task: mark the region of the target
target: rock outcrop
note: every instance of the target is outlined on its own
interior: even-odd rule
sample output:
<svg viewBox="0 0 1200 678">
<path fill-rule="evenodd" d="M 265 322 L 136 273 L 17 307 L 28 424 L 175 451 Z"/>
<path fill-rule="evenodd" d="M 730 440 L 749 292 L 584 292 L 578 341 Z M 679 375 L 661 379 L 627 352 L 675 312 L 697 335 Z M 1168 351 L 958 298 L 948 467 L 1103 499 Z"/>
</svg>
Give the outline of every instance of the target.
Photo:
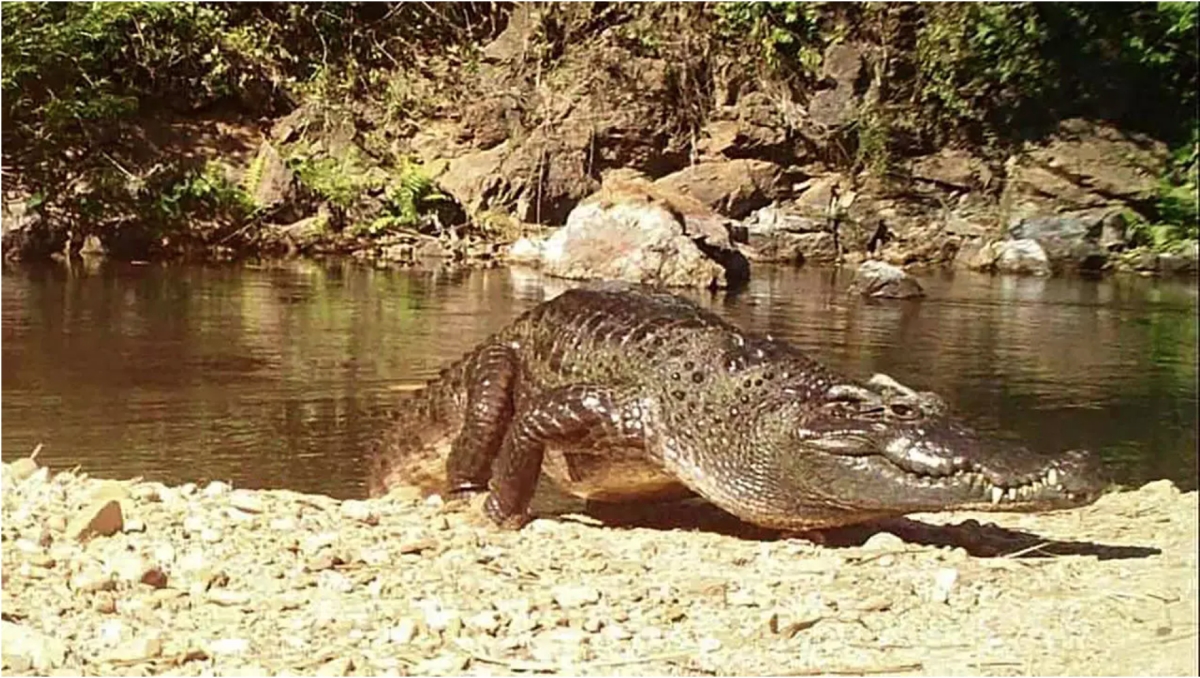
<svg viewBox="0 0 1200 678">
<path fill-rule="evenodd" d="M 607 179 L 601 191 L 580 203 L 571 213 L 565 226 L 543 240 L 526 239 L 515 243 L 509 254 L 510 261 L 536 265 L 549 275 L 571 279 L 606 279 L 665 286 L 710 287 L 732 287 L 744 282 L 749 274 L 749 265 L 730 240 L 724 219 L 693 198 L 654 185 L 642 178 L 618 174 Z"/>
</svg>

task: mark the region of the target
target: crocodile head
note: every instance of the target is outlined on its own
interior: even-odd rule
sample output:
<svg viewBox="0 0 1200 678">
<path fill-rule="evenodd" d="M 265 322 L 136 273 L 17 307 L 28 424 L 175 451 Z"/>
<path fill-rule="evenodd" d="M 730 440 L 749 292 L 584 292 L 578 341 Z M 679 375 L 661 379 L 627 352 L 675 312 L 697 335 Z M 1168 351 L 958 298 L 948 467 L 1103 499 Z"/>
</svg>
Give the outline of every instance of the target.
<svg viewBox="0 0 1200 678">
<path fill-rule="evenodd" d="M 946 405 L 936 394 L 914 391 L 881 374 L 865 385 L 845 383 L 832 386 L 821 398 L 776 409 L 775 425 L 765 427 L 788 438 L 786 444 L 773 446 L 771 472 L 781 476 L 781 487 L 800 491 L 789 498 L 773 493 L 778 502 L 799 502 L 804 506 L 770 511 L 777 515 L 814 514 L 816 505 L 824 507 L 830 524 L 851 522 L 852 515 L 862 518 L 927 511 L 962 509 L 998 511 L 1036 511 L 1084 505 L 1097 499 L 1102 485 L 1098 462 L 1093 454 L 1076 449 L 1053 456 L 1037 454 L 1022 446 L 982 436 L 949 415 Z"/>
</svg>

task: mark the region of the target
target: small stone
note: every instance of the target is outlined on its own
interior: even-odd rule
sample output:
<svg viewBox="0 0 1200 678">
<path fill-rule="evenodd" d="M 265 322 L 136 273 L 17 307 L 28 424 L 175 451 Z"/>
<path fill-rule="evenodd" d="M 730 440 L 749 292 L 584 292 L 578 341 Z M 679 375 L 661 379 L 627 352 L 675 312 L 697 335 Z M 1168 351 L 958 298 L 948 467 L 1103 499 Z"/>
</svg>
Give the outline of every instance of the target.
<svg viewBox="0 0 1200 678">
<path fill-rule="evenodd" d="M 163 543 L 156 546 L 153 550 L 151 556 L 158 562 L 166 564 L 174 564 L 176 557 L 176 551 L 173 545 L 169 543 Z"/>
<path fill-rule="evenodd" d="M 93 598 L 92 605 L 93 610 L 103 614 L 112 614 L 116 612 L 117 608 L 115 599 L 111 592 L 105 591 L 98 591 Z"/>
<path fill-rule="evenodd" d="M 722 646 L 722 642 L 717 638 L 709 636 L 700 639 L 698 644 L 700 652 L 713 652 L 719 650 Z"/>
<path fill-rule="evenodd" d="M 351 659 L 347 657 L 339 657 L 323 664 L 316 669 L 315 676 L 347 676 L 354 669 L 354 665 Z"/>
<path fill-rule="evenodd" d="M 221 588 L 208 590 L 205 597 L 207 601 L 214 604 L 227 607 L 236 607 L 248 605 L 252 599 L 248 592 L 232 590 Z"/>
<path fill-rule="evenodd" d="M 144 533 L 146 530 L 146 526 L 145 522 L 139 519 L 130 519 L 125 522 L 123 531 L 127 533 Z"/>
<path fill-rule="evenodd" d="M 64 532 L 67 528 L 68 524 L 66 518 L 58 513 L 49 517 L 46 522 L 47 528 L 54 532 L 59 533 Z"/>
<path fill-rule="evenodd" d="M 261 514 L 264 510 L 264 505 L 260 495 L 248 490 L 239 489 L 231 493 L 229 499 L 229 503 L 233 508 L 245 513 L 256 514 Z"/>
<path fill-rule="evenodd" d="M 941 568 L 935 573 L 934 580 L 934 584 L 931 596 L 934 603 L 948 603 L 952 591 L 958 579 L 958 570 L 951 568 Z"/>
<path fill-rule="evenodd" d="M 500 621 L 495 612 L 487 611 L 470 617 L 466 619 L 464 623 L 467 628 L 483 632 L 489 634 L 493 634 L 500 627 Z"/>
<path fill-rule="evenodd" d="M 437 542 L 433 539 L 426 536 L 413 538 L 402 542 L 396 547 L 397 552 L 402 555 L 407 554 L 417 554 L 432 550 L 437 546 Z"/>
<path fill-rule="evenodd" d="M 111 564 L 111 568 L 119 581 L 130 583 L 144 583 L 156 588 L 162 588 L 167 583 L 167 576 L 159 566 L 136 554 L 122 554 L 115 562 Z"/>
<path fill-rule="evenodd" d="M 19 624 L 3 621 L 0 627 L 0 637 L 4 638 L 0 648 L 5 664 L 13 665 L 12 657 L 22 658 L 39 673 L 45 673 L 53 669 L 61 667 L 65 661 L 66 649 L 62 642 L 35 629 Z"/>
<path fill-rule="evenodd" d="M 889 551 L 900 550 L 905 547 L 905 542 L 899 537 L 889 532 L 878 532 L 870 537 L 862 546 L 863 549 L 869 551 Z"/>
<path fill-rule="evenodd" d="M 337 565 L 343 563 L 342 559 L 334 554 L 326 552 L 308 560 L 305 566 L 307 570 L 314 572 L 318 572 L 331 569 Z"/>
<path fill-rule="evenodd" d="M 204 518 L 199 515 L 188 515 L 183 521 L 182 526 L 185 532 L 189 534 L 198 534 L 204 530 L 207 526 Z"/>
<path fill-rule="evenodd" d="M 56 564 L 56 560 L 49 555 L 43 552 L 38 552 L 29 555 L 26 561 L 32 566 L 47 569 L 53 568 Z"/>
<path fill-rule="evenodd" d="M 268 525 L 271 530 L 282 532 L 294 532 L 297 528 L 297 524 L 295 519 L 291 517 L 283 517 L 279 518 L 273 518 Z"/>
<path fill-rule="evenodd" d="M 112 647 L 116 646 L 120 641 L 125 627 L 124 623 L 119 619 L 110 619 L 100 623 L 97 634 L 100 640 L 105 646 Z"/>
<path fill-rule="evenodd" d="M 330 546 L 336 543 L 339 535 L 335 532 L 325 532 L 321 533 L 308 535 L 301 541 L 300 546 L 301 550 L 308 556 L 315 555 L 321 550 Z"/>
<path fill-rule="evenodd" d="M 347 500 L 341 503 L 341 514 L 346 518 L 358 521 L 371 526 L 377 525 L 379 521 L 379 514 L 368 502 L 357 500 Z"/>
<path fill-rule="evenodd" d="M 586 618 L 581 625 L 584 630 L 593 633 L 599 632 L 603 626 L 603 622 L 599 619 L 594 617 Z"/>
<path fill-rule="evenodd" d="M 67 527 L 67 533 L 70 538 L 79 541 L 84 541 L 95 536 L 110 536 L 121 530 L 124 522 L 120 502 L 112 499 L 95 502 L 76 514 Z"/>
<path fill-rule="evenodd" d="M 87 569 L 73 575 L 70 580 L 70 586 L 73 590 L 83 592 L 112 591 L 115 587 L 115 582 L 111 576 L 91 569 Z"/>
<path fill-rule="evenodd" d="M 393 627 L 389 629 L 387 633 L 389 641 L 395 644 L 401 645 L 405 645 L 411 642 L 417 636 L 417 624 L 413 619 L 407 618 L 403 618 Z"/>
<path fill-rule="evenodd" d="M 157 637 L 152 636 L 133 639 L 120 644 L 106 657 L 105 661 L 120 663 L 141 663 L 159 657 L 162 653 L 163 642 Z"/>
<path fill-rule="evenodd" d="M 574 585 L 563 585 L 552 588 L 551 594 L 556 604 L 562 609 L 573 609 L 597 603 L 601 597 L 600 591 L 594 587 Z"/>
<path fill-rule="evenodd" d="M 202 494 L 206 497 L 211 498 L 220 496 L 229 493 L 232 489 L 230 485 L 221 481 L 212 481 L 203 489 Z"/>
<path fill-rule="evenodd" d="M 222 541 L 224 537 L 223 533 L 217 529 L 209 527 L 206 527 L 201 530 L 199 535 L 201 540 L 206 543 L 216 543 Z"/>
<path fill-rule="evenodd" d="M 38 465 L 34 459 L 26 457 L 17 460 L 8 465 L 8 473 L 18 482 L 24 481 L 35 473 L 39 469 Z"/>
<path fill-rule="evenodd" d="M 599 634 L 604 638 L 613 641 L 624 641 L 632 638 L 632 635 L 626 627 L 617 623 L 605 625 Z"/>
<path fill-rule="evenodd" d="M 195 483 L 189 482 L 178 487 L 177 491 L 181 497 L 189 497 L 196 493 L 197 487 Z"/>
<path fill-rule="evenodd" d="M 249 650 L 250 644 L 248 640 L 243 638 L 223 638 L 211 642 L 208 646 L 209 653 L 213 655 L 238 655 L 243 654 Z"/>
<path fill-rule="evenodd" d="M 131 489 L 131 493 L 138 501 L 146 503 L 156 503 L 162 500 L 158 487 L 148 484 L 140 484 Z"/>
</svg>

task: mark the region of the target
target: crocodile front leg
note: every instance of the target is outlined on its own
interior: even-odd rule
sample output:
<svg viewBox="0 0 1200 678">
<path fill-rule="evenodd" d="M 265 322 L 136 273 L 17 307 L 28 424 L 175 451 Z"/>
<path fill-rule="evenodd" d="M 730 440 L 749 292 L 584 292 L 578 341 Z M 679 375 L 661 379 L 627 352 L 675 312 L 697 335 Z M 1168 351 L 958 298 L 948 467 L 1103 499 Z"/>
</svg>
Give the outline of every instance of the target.
<svg viewBox="0 0 1200 678">
<path fill-rule="evenodd" d="M 518 528 L 528 519 L 527 510 L 535 491 L 547 444 L 578 450 L 638 447 L 644 446 L 644 420 L 646 409 L 639 399 L 608 388 L 585 385 L 574 385 L 547 391 L 528 405 L 513 422 L 495 461 L 489 486 L 490 493 L 484 505 L 485 513 L 500 526 Z"/>
<path fill-rule="evenodd" d="M 480 349 L 472 358 L 468 368 L 469 386 L 462 427 L 452 444 L 446 463 L 447 480 L 452 491 L 480 489 L 485 487 L 491 474 L 491 467 L 502 444 L 513 417 L 513 391 L 518 371 L 518 359 L 511 348 L 503 344 L 491 344 Z"/>
</svg>

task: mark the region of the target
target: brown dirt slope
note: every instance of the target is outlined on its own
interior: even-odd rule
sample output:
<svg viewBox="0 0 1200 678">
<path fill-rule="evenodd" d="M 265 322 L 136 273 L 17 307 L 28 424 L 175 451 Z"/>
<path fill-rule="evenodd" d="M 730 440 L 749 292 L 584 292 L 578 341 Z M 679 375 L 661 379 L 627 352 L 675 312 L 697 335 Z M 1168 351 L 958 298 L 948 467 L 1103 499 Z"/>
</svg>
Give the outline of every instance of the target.
<svg viewBox="0 0 1200 678">
<path fill-rule="evenodd" d="M 735 536 L 727 519 L 693 519 L 692 529 L 640 526 L 571 515 L 536 520 L 520 532 L 503 532 L 480 522 L 472 505 L 418 499 L 398 491 L 378 501 L 345 501 L 284 491 L 245 491 L 216 482 L 204 488 L 96 480 L 73 472 L 53 474 L 25 460 L 3 466 L 3 674 L 174 675 L 374 675 L 551 673 L 672 675 L 827 674 L 1197 674 L 1197 493 L 1182 494 L 1166 481 L 1106 496 L 1093 506 L 1055 514 L 911 516 L 873 535 L 844 533 L 823 547 L 802 540 Z"/>
</svg>

